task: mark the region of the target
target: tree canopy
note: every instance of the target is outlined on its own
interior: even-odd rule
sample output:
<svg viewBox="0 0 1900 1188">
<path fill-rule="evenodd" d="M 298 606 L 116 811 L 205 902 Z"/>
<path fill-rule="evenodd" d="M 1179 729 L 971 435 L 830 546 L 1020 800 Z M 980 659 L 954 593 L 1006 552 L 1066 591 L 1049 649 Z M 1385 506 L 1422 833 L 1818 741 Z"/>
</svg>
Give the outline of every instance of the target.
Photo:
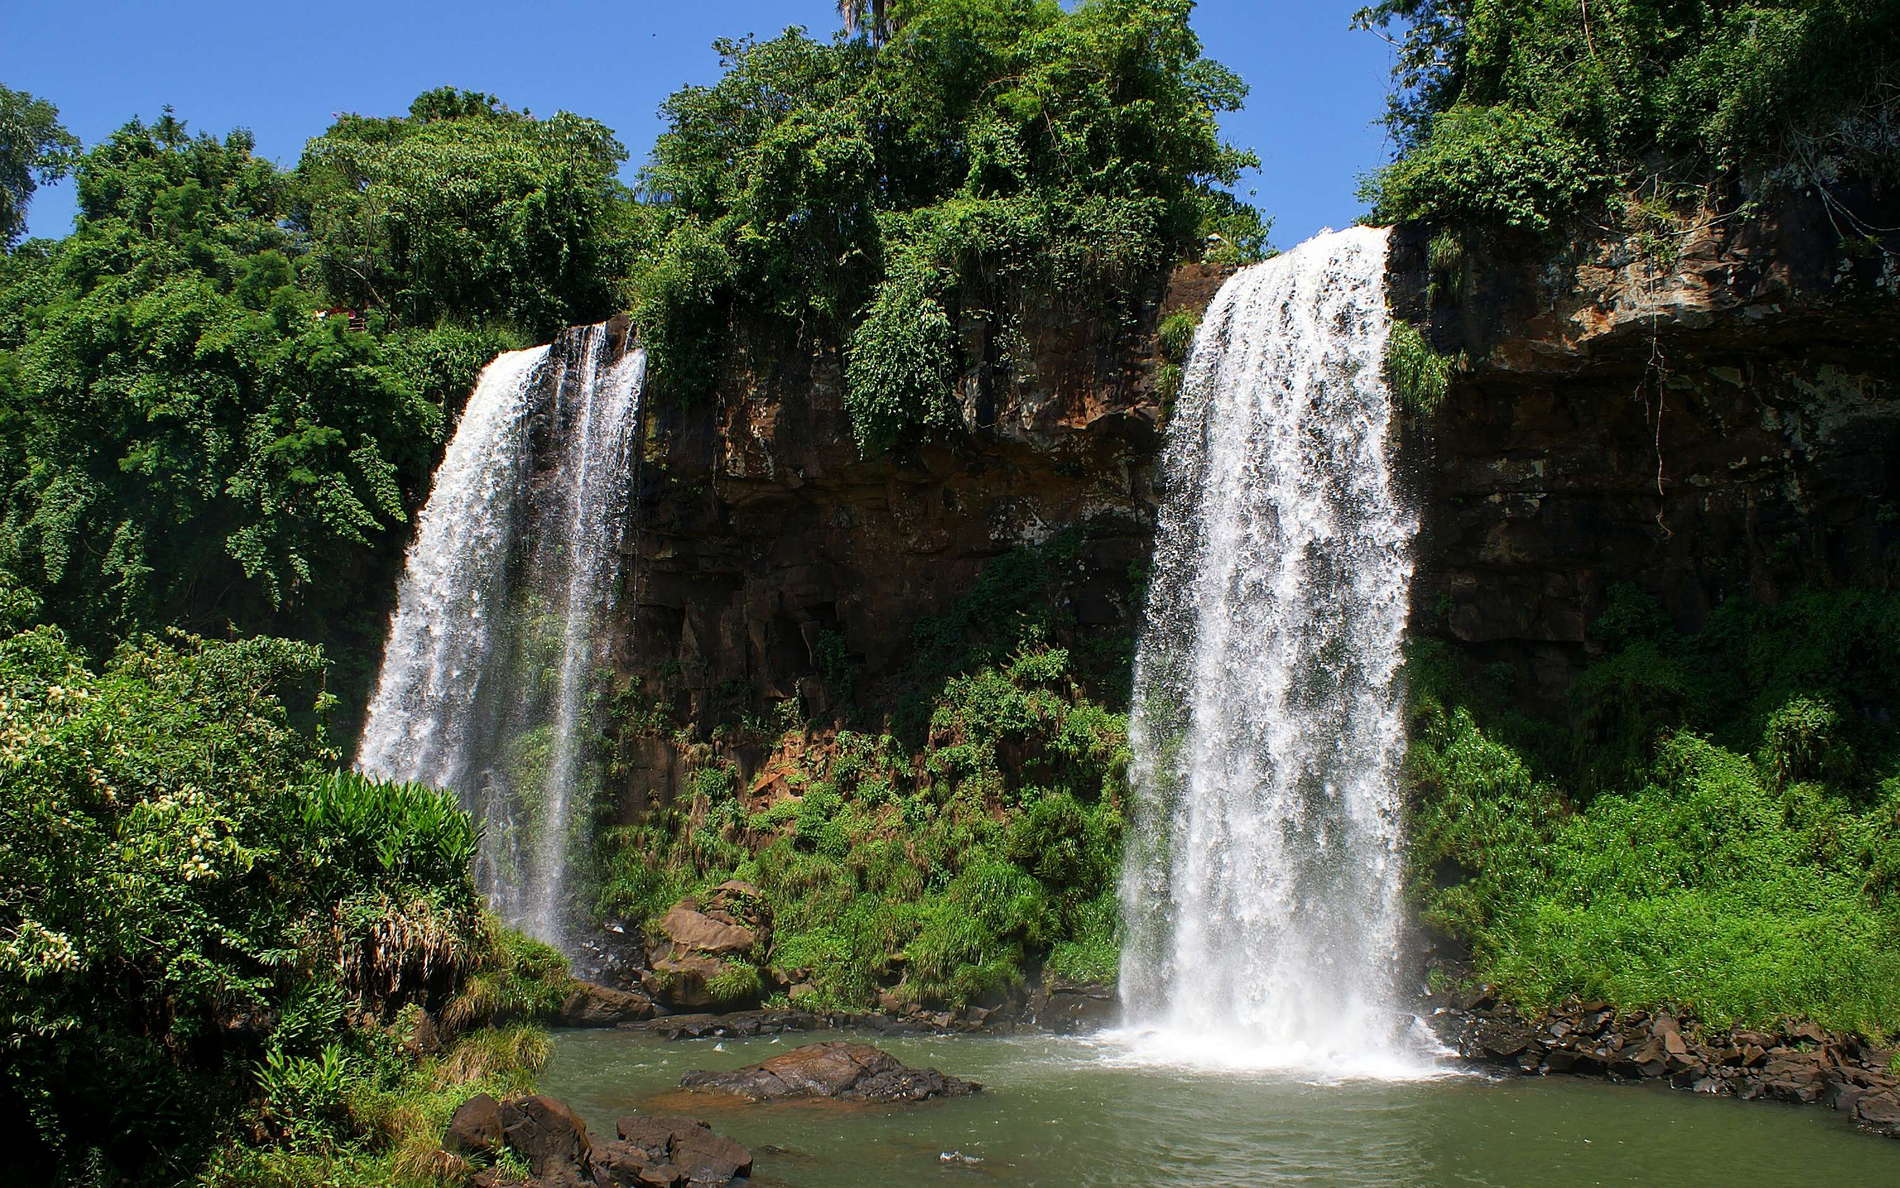
<svg viewBox="0 0 1900 1188">
<path fill-rule="evenodd" d="M 320 317 L 331 298 L 298 283 L 300 244 L 283 226 L 288 179 L 253 153 L 249 135 L 194 136 L 169 112 L 151 124 L 134 121 L 79 158 L 77 228 L 56 246 L 30 245 L 0 263 L 0 571 L 37 593 L 50 614 L 91 641 L 106 641 L 142 626 L 257 620 L 289 607 L 323 608 L 322 583 L 360 564 L 358 550 L 405 519 L 404 500 L 424 479 L 444 424 L 443 410 L 496 345 L 493 336 L 456 329 L 351 334 L 345 319 Z"/>
<path fill-rule="evenodd" d="M 26 93 L 0 86 L 0 249 L 11 248 L 25 230 L 27 205 L 38 186 L 65 175 L 79 142 L 58 121 L 58 109 L 50 103 Z"/>
<path fill-rule="evenodd" d="M 653 243 L 631 283 L 635 312 L 662 381 L 687 392 L 709 383 L 727 314 L 776 319 L 807 342 L 841 344 L 847 355 L 849 403 L 860 444 L 871 448 L 946 428 L 955 420 L 951 380 L 969 361 L 959 357 L 957 328 L 972 321 L 1005 340 L 1023 302 L 1077 302 L 1111 310 L 1215 232 L 1243 257 L 1263 250 L 1264 226 L 1224 190 L 1254 158 L 1221 142 L 1214 115 L 1239 106 L 1246 88 L 1231 72 L 1205 57 L 1188 23 L 1191 0 L 1089 0 L 1069 10 L 1051 0 L 917 0 L 893 7 L 883 43 L 840 35 L 826 44 L 792 28 L 775 39 L 720 42 L 726 72 L 716 84 L 683 88 L 662 109 L 668 123 L 642 179 Z"/>
<path fill-rule="evenodd" d="M 1849 173 L 1893 179 L 1900 156 L 1900 65 L 1891 48 L 1900 42 L 1900 9 L 1884 0 L 1612 0 L 1584 4 L 1546 0 L 1385 0 L 1356 14 L 1359 26 L 1398 29 L 1391 123 L 1400 149 L 1399 160 L 1370 180 L 1367 191 L 1379 219 L 1425 218 L 1474 228 L 1543 233 L 1592 199 L 1621 188 L 1699 186 L 1716 179 L 1781 172 L 1806 184 Z"/>
<path fill-rule="evenodd" d="M 291 206 L 295 225 L 306 234 L 312 273 L 334 300 L 353 308 L 381 308 L 407 325 L 429 325 L 445 317 L 500 319 L 542 337 L 567 324 L 603 319 L 615 310 L 615 280 L 626 272 L 632 247 L 629 203 L 615 172 L 627 152 L 603 124 L 564 112 L 544 120 L 506 108 L 494 96 L 444 87 L 422 94 L 404 117 L 374 118 L 345 114 L 323 135 L 310 141 L 297 169 Z"/>
</svg>

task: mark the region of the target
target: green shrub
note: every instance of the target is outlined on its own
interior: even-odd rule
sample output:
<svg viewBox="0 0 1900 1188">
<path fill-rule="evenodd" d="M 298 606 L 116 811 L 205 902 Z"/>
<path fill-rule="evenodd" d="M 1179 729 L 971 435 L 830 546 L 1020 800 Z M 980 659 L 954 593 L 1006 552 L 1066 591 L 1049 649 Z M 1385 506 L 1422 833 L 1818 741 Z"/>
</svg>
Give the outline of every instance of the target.
<svg viewBox="0 0 1900 1188">
<path fill-rule="evenodd" d="M 321 848 L 321 863 L 333 878 L 352 884 L 387 886 L 391 880 L 428 887 L 457 885 L 467 875 L 477 851 L 479 830 L 470 816 L 461 809 L 454 795 L 411 783 L 387 782 L 348 771 L 327 773 L 303 799 L 303 819 Z"/>
<path fill-rule="evenodd" d="M 1201 313 L 1197 308 L 1183 307 L 1172 312 L 1162 319 L 1156 333 L 1157 344 L 1162 357 L 1167 363 L 1177 365 L 1185 362 L 1201 319 Z"/>
<path fill-rule="evenodd" d="M 1434 351 L 1415 324 L 1400 320 L 1393 323 L 1388 337 L 1384 359 L 1387 381 L 1402 407 L 1418 418 L 1430 418 L 1438 412 L 1448 391 L 1455 360 Z"/>
<path fill-rule="evenodd" d="M 337 773 L 320 731 L 322 654 L 312 647 L 279 640 L 139 642 L 95 672 L 55 629 L 43 628 L 0 640 L 0 878 L 0 1012 L 8 1021 L 0 1048 L 0 1077 L 33 1104 L 31 1131 L 13 1146 L 14 1165 L 33 1182 L 54 1182 L 54 1168 L 94 1167 L 102 1180 L 189 1181 L 214 1153 L 254 1126 L 285 1155 L 350 1149 L 380 1159 L 378 1138 L 359 1124 L 355 1095 L 403 1079 L 415 1066 L 392 1035 L 420 1011 L 437 1012 L 447 1031 L 478 1024 L 494 1011 L 456 1011 L 485 976 L 500 979 L 490 1005 L 518 1013 L 544 1012 L 565 993 L 564 964 L 495 928 L 482 911 L 467 865 L 476 830 L 444 795 Z"/>
<path fill-rule="evenodd" d="M 1114 982 L 1119 968 L 1121 907 L 1117 891 L 1111 886 L 1077 909 L 1069 938 L 1059 941 L 1051 948 L 1045 967 L 1051 973 L 1078 980 L 1105 983 Z"/>
<path fill-rule="evenodd" d="M 952 323 L 942 303 L 931 292 L 930 270 L 914 265 L 893 273 L 880 283 L 850 340 L 846 403 L 859 449 L 868 454 L 906 440 L 914 440 L 960 427 L 961 419 L 950 372 L 957 351 Z"/>
<path fill-rule="evenodd" d="M 1854 765 L 1851 755 L 1843 750 L 1839 738 L 1841 716 L 1825 701 L 1797 696 L 1770 714 L 1763 731 L 1760 762 L 1777 788 L 1799 781 L 1850 772 Z"/>
<path fill-rule="evenodd" d="M 1458 106 L 1434 117 L 1428 137 L 1420 146 L 1368 180 L 1360 195 L 1372 206 L 1372 217 L 1382 223 L 1427 218 L 1459 228 L 1511 231 L 1536 235 L 1548 234 L 1586 198 L 1602 192 L 1608 179 L 1592 150 L 1537 113 L 1505 107 Z"/>
<path fill-rule="evenodd" d="M 757 1001 L 763 990 L 763 976 L 758 967 L 747 962 L 729 960 L 723 963 L 719 971 L 706 980 L 706 992 L 716 1004 L 726 1006 Z"/>
<path fill-rule="evenodd" d="M 1441 649 L 1415 648 L 1410 666 L 1413 737 L 1404 772 L 1409 808 L 1408 885 L 1430 925 L 1469 945 L 1476 972 L 1528 1006 L 1550 1005 L 1572 995 L 1634 1008 L 1664 1004 L 1691 1009 L 1713 1023 L 1767 1024 L 1794 1015 L 1883 1037 L 1900 1031 L 1900 846 L 1895 727 L 1876 710 L 1893 695 L 1889 668 L 1900 656 L 1893 595 L 1855 592 L 1798 595 L 1771 607 L 1742 602 L 1721 606 L 1697 634 L 1676 634 L 1654 603 L 1623 589 L 1591 630 L 1609 649 L 1580 679 L 1569 728 L 1555 733 L 1523 729 L 1482 674 L 1460 669 Z M 1853 683 L 1855 700 L 1833 701 L 1844 681 Z M 1869 707 L 1850 716 L 1835 705 Z"/>
</svg>

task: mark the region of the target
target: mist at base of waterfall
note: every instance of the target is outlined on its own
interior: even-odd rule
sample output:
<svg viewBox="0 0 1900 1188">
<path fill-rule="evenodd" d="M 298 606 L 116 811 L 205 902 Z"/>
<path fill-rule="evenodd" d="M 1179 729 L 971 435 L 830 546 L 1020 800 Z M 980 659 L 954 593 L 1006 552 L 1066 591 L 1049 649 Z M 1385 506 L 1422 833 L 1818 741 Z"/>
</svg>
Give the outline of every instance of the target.
<svg viewBox="0 0 1900 1188">
<path fill-rule="evenodd" d="M 1448 1054 L 1420 1019 L 1409 1017 L 1392 1021 L 1391 1035 L 1382 1043 L 1367 1044 L 1355 1033 L 1350 1042 L 1329 1044 L 1323 1039 L 1290 1041 L 1258 1038 L 1238 1029 L 1136 1025 L 1105 1030 L 1092 1037 L 1100 1059 L 1115 1067 L 1193 1072 L 1219 1072 L 1295 1079 L 1309 1084 L 1333 1084 L 1352 1081 L 1406 1082 L 1442 1079 L 1463 1074 L 1447 1061 Z"/>
</svg>

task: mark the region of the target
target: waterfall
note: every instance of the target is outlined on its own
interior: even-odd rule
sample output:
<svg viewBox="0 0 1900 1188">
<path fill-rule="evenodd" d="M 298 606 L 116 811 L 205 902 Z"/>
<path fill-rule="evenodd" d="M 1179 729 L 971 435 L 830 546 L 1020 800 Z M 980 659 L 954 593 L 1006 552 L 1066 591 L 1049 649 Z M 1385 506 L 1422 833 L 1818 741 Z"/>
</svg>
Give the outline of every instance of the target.
<svg viewBox="0 0 1900 1188">
<path fill-rule="evenodd" d="M 605 632 L 617 596 L 619 555 L 645 364 L 644 350 L 619 355 L 611 323 L 569 331 L 558 344 L 502 354 L 484 369 L 441 464 L 406 560 L 379 680 L 367 714 L 355 766 L 371 774 L 453 789 L 485 828 L 476 875 L 493 906 L 508 922 L 560 947 L 565 939 L 570 844 L 586 834 L 597 779 L 589 752 L 597 674 L 608 661 Z"/>
<path fill-rule="evenodd" d="M 1209 308 L 1192 348 L 1162 463 L 1165 484 L 1147 614 L 1136 661 L 1129 830 L 1122 895 L 1129 932 L 1120 975 L 1126 1023 L 1155 1052 L 1195 1062 L 1369 1072 L 1406 1066 L 1410 1051 L 1396 983 L 1401 910 L 1397 776 L 1404 745 L 1400 667 L 1416 522 L 1397 494 L 1391 462 L 1392 403 L 1382 372 L 1389 321 L 1385 303 L 1386 230 L 1356 228 L 1317 238 L 1230 278 Z"/>
</svg>

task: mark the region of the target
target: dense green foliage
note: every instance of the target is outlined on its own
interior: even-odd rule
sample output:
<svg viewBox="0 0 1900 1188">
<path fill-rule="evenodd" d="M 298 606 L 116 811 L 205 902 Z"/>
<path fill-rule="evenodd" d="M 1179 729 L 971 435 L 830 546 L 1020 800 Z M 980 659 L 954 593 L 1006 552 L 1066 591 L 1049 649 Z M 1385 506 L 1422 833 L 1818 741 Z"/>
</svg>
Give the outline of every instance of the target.
<svg viewBox="0 0 1900 1188">
<path fill-rule="evenodd" d="M 1900 149 L 1896 128 L 1900 10 L 1885 0 L 1606 0 L 1585 4 L 1539 0 L 1385 0 L 1357 14 L 1359 25 L 1400 29 L 1391 122 L 1400 146 L 1399 160 L 1370 180 L 1366 192 L 1380 221 L 1419 218 L 1493 232 L 1547 233 L 1593 200 L 1618 192 L 1685 185 L 1698 191 L 1713 179 L 1781 170 L 1803 186 L 1827 182 L 1840 173 L 1895 178 Z"/>
<path fill-rule="evenodd" d="M 689 798 L 605 839 L 600 911 L 641 921 L 660 914 L 678 898 L 735 877 L 757 884 L 775 918 L 773 949 L 764 962 L 787 982 L 809 982 L 823 1003 L 864 1009 L 886 993 L 906 1002 L 963 1005 L 1015 988 L 1039 967 L 1074 977 L 1112 979 L 1119 951 L 1117 891 L 1126 746 L 1126 714 L 1112 707 L 1127 696 L 1128 637 L 1082 640 L 1063 608 L 1062 591 L 1084 542 L 1073 532 L 993 560 L 966 596 L 915 630 L 914 658 L 898 687 L 882 691 L 884 729 L 815 731 L 797 725 L 778 738 L 777 791 L 752 796 L 703 743 L 689 750 L 699 763 Z M 757 994 L 762 982 L 756 970 L 730 984 L 736 998 Z M 869 695 L 855 713 L 874 718 Z"/>
<path fill-rule="evenodd" d="M 0 250 L 10 249 L 24 231 L 27 205 L 38 186 L 64 176 L 79 142 L 59 124 L 57 107 L 29 94 L 0 86 Z"/>
<path fill-rule="evenodd" d="M 321 732 L 320 653 L 307 645 L 279 641 L 130 643 L 97 672 L 53 629 L 40 627 L 0 641 L 0 1082 L 7 1109 L 32 1121 L 28 1144 L 8 1150 L 16 1172 L 41 1183 L 180 1182 L 246 1122 L 276 1147 L 307 1152 L 374 1148 L 372 1102 L 420 1076 L 406 1047 L 424 1009 L 452 1028 L 537 1005 L 533 990 L 493 988 L 517 969 L 554 976 L 486 920 L 468 870 L 476 829 L 442 793 L 336 774 Z"/>
<path fill-rule="evenodd" d="M 627 273 L 632 249 L 632 211 L 615 173 L 627 152 L 600 123 L 564 112 L 544 121 L 509 110 L 491 96 L 442 88 L 418 97 L 406 118 L 346 116 L 309 144 L 295 174 L 294 221 L 308 236 L 311 269 L 334 300 L 351 307 L 383 309 L 407 325 L 430 325 L 445 317 L 497 319 L 541 338 L 570 323 L 599 321 L 615 311 L 614 281 Z"/>
<path fill-rule="evenodd" d="M 728 768 L 709 767 L 693 798 L 610 838 L 601 911 L 642 920 L 660 914 L 679 897 L 736 877 L 760 886 L 775 917 L 771 963 L 791 981 L 809 982 L 830 1005 L 864 1008 L 889 988 L 900 1000 L 960 1005 L 1020 984 L 1027 969 L 1046 960 L 1062 973 L 1110 978 L 1117 954 L 1115 888 L 1120 838 L 1120 778 L 1126 759 L 1125 719 L 1075 695 L 1060 648 L 1023 652 L 1010 663 L 951 679 L 936 702 L 930 744 L 912 757 L 891 738 L 844 731 L 826 739 L 793 734 L 787 797 L 749 808 Z M 730 986 L 735 1000 L 757 994 L 757 972 Z"/>
<path fill-rule="evenodd" d="M 1028 365 L 1019 348 L 1023 312 L 1039 305 L 1083 308 L 1102 318 L 1123 317 L 1163 268 L 1218 233 L 1223 251 L 1258 255 L 1265 235 L 1257 215 L 1219 188 L 1253 159 L 1220 143 L 1213 115 L 1237 107 L 1246 89 L 1232 74 L 1203 56 L 1188 23 L 1190 0 L 1088 0 L 1068 11 L 1051 0 L 916 0 L 893 7 L 890 39 L 814 41 L 795 28 L 770 41 L 722 41 L 727 72 L 715 85 L 675 93 L 644 181 L 656 245 L 633 278 L 634 309 L 660 378 L 681 392 L 710 382 L 728 317 L 774 322 L 788 339 L 845 350 L 848 405 L 860 446 L 870 448 L 914 440 L 959 423 L 957 381 L 969 373 L 1003 383 Z"/>
<path fill-rule="evenodd" d="M 1574 994 L 1634 1007 L 1674 1003 L 1718 1022 L 1766 1023 L 1793 1014 L 1882 1036 L 1900 1032 L 1900 736 L 1889 715 L 1900 694 L 1900 598 L 1871 594 L 1809 594 L 1772 607 L 1726 603 L 1696 635 L 1674 634 L 1653 604 L 1625 592 L 1594 626 L 1606 654 L 1580 679 L 1566 729 L 1524 718 L 1485 674 L 1463 671 L 1443 650 L 1422 645 L 1411 663 L 1414 739 L 1406 776 L 1412 803 L 1413 882 L 1431 925 L 1471 945 L 1477 973 L 1533 1006 Z"/>
<path fill-rule="evenodd" d="M 82 643 L 102 648 L 138 630 L 177 625 L 203 630 L 289 628 L 308 639 L 359 640 L 375 634 L 377 615 L 357 583 L 382 577 L 454 408 L 479 366 L 510 336 L 455 326 L 398 329 L 376 314 L 363 332 L 321 312 L 332 299 L 299 282 L 303 245 L 281 225 L 289 203 L 288 179 L 252 153 L 248 136 L 193 136 L 169 114 L 149 126 L 136 120 L 84 155 L 77 165 L 80 211 L 75 233 L 54 245 L 36 240 L 0 260 L 0 584 L 23 589 Z"/>
</svg>

